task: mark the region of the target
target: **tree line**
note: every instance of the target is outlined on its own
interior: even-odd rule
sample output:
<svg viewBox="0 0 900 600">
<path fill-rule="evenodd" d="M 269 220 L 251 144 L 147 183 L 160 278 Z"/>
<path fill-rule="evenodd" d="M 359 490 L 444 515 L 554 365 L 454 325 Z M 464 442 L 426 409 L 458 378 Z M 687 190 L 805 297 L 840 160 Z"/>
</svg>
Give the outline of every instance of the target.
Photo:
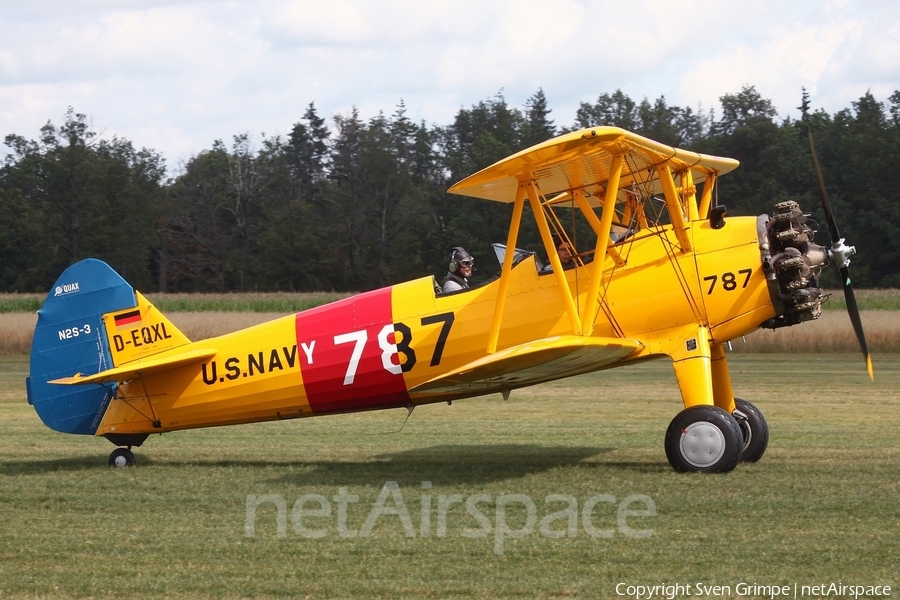
<svg viewBox="0 0 900 600">
<path fill-rule="evenodd" d="M 459 110 L 450 124 L 429 126 L 409 120 L 403 102 L 390 114 L 363 120 L 356 110 L 327 122 L 311 102 L 285 137 L 237 135 L 228 143 L 219 140 L 187 161 L 174 176 L 168 176 L 163 155 L 120 138 L 104 139 L 89 126 L 86 116 L 70 108 L 59 127 L 48 121 L 34 140 L 13 133 L 4 139 L 9 150 L 0 170 L 0 291 L 45 292 L 64 268 L 85 257 L 102 258 L 139 289 L 150 292 L 365 290 L 429 274 L 443 276 L 451 247 L 462 245 L 474 255 L 484 277 L 498 270 L 488 245 L 505 239 L 511 208 L 507 205 L 450 195 L 445 190 L 453 183 L 513 153 L 569 130 L 600 125 L 615 125 L 667 144 L 740 160 L 741 168 L 719 180 L 718 198 L 732 216 L 769 213 L 776 202 L 793 199 L 822 224 L 817 241 L 827 243 L 827 226 L 821 214 L 806 131 L 812 129 L 833 207 L 843 235 L 860 250 L 852 265 L 856 287 L 900 287 L 900 90 L 883 103 L 868 93 L 835 114 L 812 109 L 805 89 L 800 98 L 801 119 L 779 118 L 774 106 L 751 86 L 721 97 L 718 111 L 668 105 L 664 97 L 636 102 L 619 90 L 580 104 L 573 124 L 556 126 L 542 89 L 529 97 L 523 109 L 510 106 L 501 94 Z M 525 227 L 520 245 L 536 247 L 538 236 L 535 227 Z"/>
</svg>

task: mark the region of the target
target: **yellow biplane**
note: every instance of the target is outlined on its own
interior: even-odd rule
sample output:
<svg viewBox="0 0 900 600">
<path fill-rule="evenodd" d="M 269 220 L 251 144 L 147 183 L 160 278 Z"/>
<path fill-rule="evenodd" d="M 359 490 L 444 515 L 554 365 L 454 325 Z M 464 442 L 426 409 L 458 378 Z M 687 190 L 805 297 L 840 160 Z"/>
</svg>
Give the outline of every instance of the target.
<svg viewBox="0 0 900 600">
<path fill-rule="evenodd" d="M 617 128 L 602 127 L 565 134 L 506 158 L 454 185 L 449 192 L 513 205 L 507 243 L 494 245 L 500 264 L 499 274 L 481 285 L 442 295 L 430 276 L 369 292 L 220 337 L 192 343 L 146 299 L 103 262 L 89 259 L 73 265 L 62 274 L 39 312 L 32 349 L 28 397 L 45 424 L 57 431 L 102 436 L 117 445 L 108 462 L 121 466 L 134 464 L 133 446 L 140 446 L 151 433 L 420 405 L 494 393 L 660 357 L 671 358 L 685 408 L 672 421 L 665 436 L 665 455 L 677 471 L 725 472 L 762 456 L 769 440 L 765 418 L 751 403 L 733 396 L 725 351 L 726 342 L 761 327 L 787 326 L 818 318 L 824 298 L 818 286 L 819 271 L 831 260 L 840 266 L 851 313 L 871 373 L 871 367 L 846 267 L 852 250 L 840 238 L 821 186 L 832 235 L 832 247 L 815 245 L 807 217 L 793 201 L 776 205 L 773 216 L 727 217 L 714 192 L 716 179 L 739 166 L 737 161 L 673 148 Z M 534 218 L 544 246 L 541 254 L 515 248 L 527 212 Z M 554 240 L 561 240 L 574 251 L 563 265 Z"/>
</svg>

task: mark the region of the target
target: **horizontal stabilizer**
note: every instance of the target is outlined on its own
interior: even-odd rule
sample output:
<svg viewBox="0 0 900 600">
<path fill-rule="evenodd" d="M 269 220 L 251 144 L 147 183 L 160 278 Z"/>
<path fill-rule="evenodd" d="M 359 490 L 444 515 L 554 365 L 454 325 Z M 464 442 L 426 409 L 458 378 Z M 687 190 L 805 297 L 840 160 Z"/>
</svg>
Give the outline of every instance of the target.
<svg viewBox="0 0 900 600">
<path fill-rule="evenodd" d="M 462 367 L 410 389 L 410 397 L 439 394 L 454 395 L 458 394 L 487 393 L 511 389 L 578 374 L 618 366 L 630 355 L 644 346 L 632 339 L 571 336 L 559 336 L 535 341 L 505 349 L 472 362 Z"/>
<path fill-rule="evenodd" d="M 215 355 L 217 351 L 213 349 L 198 349 L 171 355 L 166 357 L 130 363 L 124 366 L 106 370 L 92 375 L 83 376 L 79 374 L 73 376 L 53 380 L 48 382 L 52 384 L 73 385 L 92 383 L 103 384 L 101 383 L 115 382 L 119 383 L 135 379 L 139 376 L 161 372 L 185 365 L 202 361 Z"/>
</svg>

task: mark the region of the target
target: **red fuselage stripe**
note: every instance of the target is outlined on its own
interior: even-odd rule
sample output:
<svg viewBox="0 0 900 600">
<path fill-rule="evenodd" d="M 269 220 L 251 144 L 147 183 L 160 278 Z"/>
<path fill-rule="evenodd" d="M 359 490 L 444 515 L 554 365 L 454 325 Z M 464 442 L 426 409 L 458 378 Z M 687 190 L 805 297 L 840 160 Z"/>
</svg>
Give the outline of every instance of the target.
<svg viewBox="0 0 900 600">
<path fill-rule="evenodd" d="M 306 397 L 314 414 L 326 414 L 405 406 L 409 404 L 409 397 L 402 373 L 392 373 L 385 366 L 385 361 L 395 365 L 398 358 L 383 346 L 394 342 L 393 335 L 384 336 L 383 329 L 392 325 L 391 287 L 359 295 L 327 306 L 299 313 L 296 320 L 298 352 Z M 354 362 L 354 353 L 358 353 L 358 361 Z"/>
</svg>

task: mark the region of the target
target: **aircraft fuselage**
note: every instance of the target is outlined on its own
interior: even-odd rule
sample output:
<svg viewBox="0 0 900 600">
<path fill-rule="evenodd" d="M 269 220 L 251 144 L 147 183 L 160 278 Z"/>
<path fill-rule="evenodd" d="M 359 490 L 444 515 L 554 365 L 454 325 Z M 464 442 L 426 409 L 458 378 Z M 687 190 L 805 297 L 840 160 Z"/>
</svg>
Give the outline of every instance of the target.
<svg viewBox="0 0 900 600">
<path fill-rule="evenodd" d="M 191 347 L 216 351 L 210 359 L 157 374 L 150 374 L 120 385 L 95 435 L 155 433 L 192 428 L 408 406 L 475 395 L 487 392 L 417 393 L 415 387 L 484 357 L 498 293 L 498 281 L 452 295 L 436 295 L 430 276 L 362 294 L 220 337 L 191 343 Z M 775 314 L 762 267 L 756 217 L 729 218 L 724 228 L 714 230 L 706 220 L 689 224 L 693 250 L 683 253 L 670 226 L 648 228 L 617 246 L 618 258 L 608 257 L 604 265 L 598 317 L 590 335 L 637 340 L 644 346 L 626 358 L 626 362 L 659 355 L 682 356 L 684 343 L 699 327 L 708 329 L 711 344 L 718 344 L 747 333 Z M 501 323 L 498 350 L 541 339 L 574 334 L 554 275 L 537 272 L 532 256 L 513 267 Z M 593 264 L 589 262 L 564 272 L 579 311 L 584 312 Z M 140 343 L 143 333 L 134 334 L 125 327 L 116 333 L 124 340 Z M 607 363 L 581 368 L 581 372 L 609 368 Z M 560 372 L 548 380 L 572 374 Z M 153 327 L 142 324 L 153 337 Z M 185 346 L 167 352 L 185 352 Z"/>
</svg>

